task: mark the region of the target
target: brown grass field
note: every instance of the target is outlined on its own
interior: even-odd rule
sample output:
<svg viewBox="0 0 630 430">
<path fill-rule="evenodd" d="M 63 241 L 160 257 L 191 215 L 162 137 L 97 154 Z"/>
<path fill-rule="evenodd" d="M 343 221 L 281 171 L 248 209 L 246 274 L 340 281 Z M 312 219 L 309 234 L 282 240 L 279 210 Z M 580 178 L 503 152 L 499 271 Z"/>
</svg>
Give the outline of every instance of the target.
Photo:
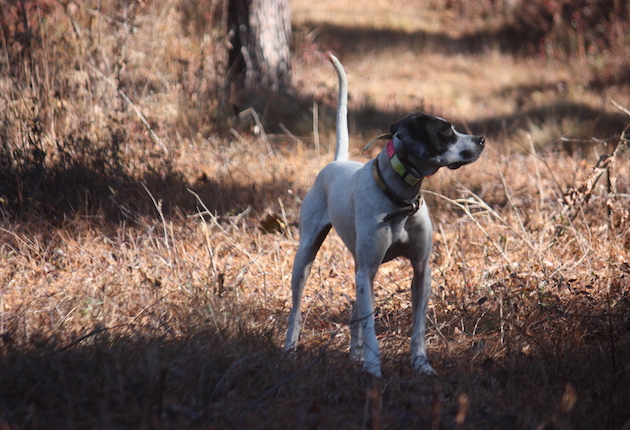
<svg viewBox="0 0 630 430">
<path fill-rule="evenodd" d="M 294 94 L 249 100 L 255 111 L 225 82 L 226 52 L 221 2 L 128 0 L 0 1 L 0 429 L 247 429 L 251 428 L 296 429 L 630 429 L 630 151 L 626 134 L 630 120 L 630 9 L 624 1 L 505 1 L 411 0 L 349 2 L 292 0 Z M 410 267 L 400 259 L 383 265 L 375 281 L 378 331 L 385 377 L 375 382 L 348 359 L 350 310 L 353 300 L 353 261 L 334 232 L 321 249 L 305 293 L 305 326 L 298 355 L 293 359 L 281 351 L 290 303 L 290 270 L 297 243 L 299 205 L 318 171 L 333 157 L 336 75 L 321 53 L 336 51 L 349 73 L 352 158 L 367 160 L 360 148 L 397 118 L 417 109 L 445 116 L 464 130 L 487 136 L 487 148 L 479 161 L 456 171 L 442 171 L 425 181 L 425 197 L 434 223 L 433 288 L 428 317 L 428 355 L 439 376 L 419 377 L 409 368 Z"/>
</svg>

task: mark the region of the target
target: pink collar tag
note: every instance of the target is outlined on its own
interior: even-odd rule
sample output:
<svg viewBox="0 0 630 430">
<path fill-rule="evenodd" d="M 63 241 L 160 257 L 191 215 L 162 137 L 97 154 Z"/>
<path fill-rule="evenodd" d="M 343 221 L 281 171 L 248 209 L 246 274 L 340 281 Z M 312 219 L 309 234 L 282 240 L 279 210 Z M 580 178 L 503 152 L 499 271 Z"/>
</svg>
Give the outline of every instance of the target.
<svg viewBox="0 0 630 430">
<path fill-rule="evenodd" d="M 393 140 L 391 140 L 387 143 L 386 148 L 386 150 L 387 154 L 390 159 L 395 155 L 395 149 L 394 147 Z"/>
</svg>

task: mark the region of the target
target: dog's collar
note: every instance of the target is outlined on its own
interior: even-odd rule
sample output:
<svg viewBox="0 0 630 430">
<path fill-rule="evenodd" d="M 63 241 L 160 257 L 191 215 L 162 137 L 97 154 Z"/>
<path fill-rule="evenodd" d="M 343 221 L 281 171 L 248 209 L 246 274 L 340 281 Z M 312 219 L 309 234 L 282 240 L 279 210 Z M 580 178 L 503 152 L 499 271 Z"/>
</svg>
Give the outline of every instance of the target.
<svg viewBox="0 0 630 430">
<path fill-rule="evenodd" d="M 418 177 L 411 173 L 400 158 L 396 153 L 394 145 L 393 140 L 390 140 L 386 146 L 386 151 L 389 158 L 392 166 L 394 170 L 408 185 L 415 186 L 422 181 L 423 177 Z"/>
<path fill-rule="evenodd" d="M 415 214 L 423 204 L 423 197 L 419 194 L 414 198 L 410 200 L 401 197 L 390 188 L 384 181 L 380 172 L 380 168 L 378 166 L 378 159 L 373 159 L 372 171 L 375 182 L 381 191 L 394 203 L 401 207 L 389 213 L 385 216 L 384 221 L 386 222 L 399 215 L 409 216 Z"/>
</svg>

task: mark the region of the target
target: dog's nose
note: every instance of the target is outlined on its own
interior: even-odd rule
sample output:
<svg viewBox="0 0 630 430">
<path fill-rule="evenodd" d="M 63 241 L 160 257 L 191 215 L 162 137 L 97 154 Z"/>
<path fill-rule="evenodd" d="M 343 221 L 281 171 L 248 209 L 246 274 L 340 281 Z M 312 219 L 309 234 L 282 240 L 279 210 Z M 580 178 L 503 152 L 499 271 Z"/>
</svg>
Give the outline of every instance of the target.
<svg viewBox="0 0 630 430">
<path fill-rule="evenodd" d="M 484 146 L 485 144 L 485 138 L 481 136 L 481 137 L 478 138 L 478 143 L 480 146 Z"/>
</svg>

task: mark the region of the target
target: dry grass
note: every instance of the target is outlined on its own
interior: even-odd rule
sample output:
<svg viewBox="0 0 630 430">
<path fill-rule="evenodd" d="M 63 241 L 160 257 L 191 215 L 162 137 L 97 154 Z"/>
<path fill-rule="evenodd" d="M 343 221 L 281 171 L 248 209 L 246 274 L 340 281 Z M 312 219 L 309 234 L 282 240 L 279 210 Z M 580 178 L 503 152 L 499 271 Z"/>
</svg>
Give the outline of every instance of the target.
<svg viewBox="0 0 630 430">
<path fill-rule="evenodd" d="M 234 101 L 221 80 L 225 59 L 220 31 L 220 8 L 191 1 L 162 2 L 87 1 L 62 7 L 55 2 L 2 2 L 0 72 L 0 428 L 620 428 L 630 422 L 630 165 L 624 130 L 630 119 L 621 106 L 630 106 L 629 83 L 593 75 L 607 64 L 630 63 L 628 55 L 592 49 L 575 59 L 513 51 L 492 37 L 511 17 L 509 10 L 494 17 L 484 15 L 487 1 L 472 10 L 460 2 L 366 2 L 362 8 L 340 2 L 292 3 L 296 33 L 294 70 L 300 110 L 282 120 L 296 136 L 260 133 L 251 116 L 226 114 Z M 403 259 L 384 264 L 376 280 L 378 334 L 384 361 L 384 380 L 374 382 L 348 361 L 350 308 L 354 297 L 352 260 L 334 233 L 320 250 L 304 299 L 305 327 L 300 354 L 292 361 L 280 351 L 290 300 L 289 282 L 300 202 L 318 170 L 329 161 L 336 77 L 317 52 L 337 49 L 349 71 L 355 159 L 363 142 L 397 116 L 423 106 L 490 137 L 487 150 L 475 165 L 439 173 L 426 181 L 426 196 L 434 223 L 433 294 L 429 311 L 428 340 L 430 358 L 439 375 L 435 380 L 414 375 L 409 368 L 410 269 Z M 311 134 L 313 101 L 319 105 L 321 148 L 316 150 Z M 274 105 L 258 113 L 271 131 Z M 26 4 L 29 32 L 21 26 L 21 4 Z M 382 37 L 371 49 L 365 37 Z M 235 126 L 232 133 L 221 134 L 226 123 Z M 614 157 L 597 159 L 616 148 Z"/>
</svg>

